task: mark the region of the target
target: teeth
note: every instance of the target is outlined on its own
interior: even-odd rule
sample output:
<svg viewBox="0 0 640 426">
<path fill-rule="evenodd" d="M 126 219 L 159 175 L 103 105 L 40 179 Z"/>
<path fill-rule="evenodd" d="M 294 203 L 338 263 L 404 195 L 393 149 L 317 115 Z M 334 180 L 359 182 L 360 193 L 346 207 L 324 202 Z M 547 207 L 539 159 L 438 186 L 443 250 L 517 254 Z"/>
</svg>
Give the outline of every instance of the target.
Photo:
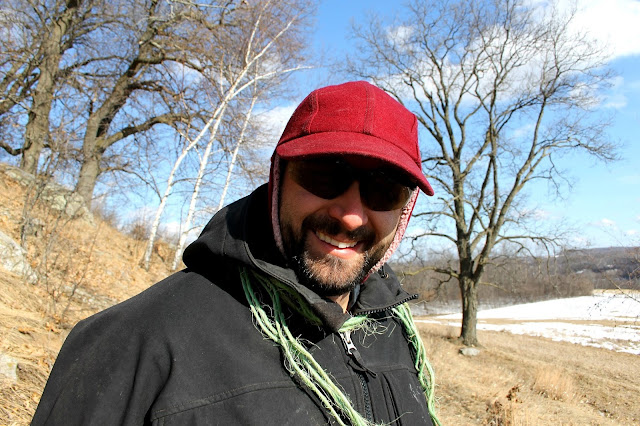
<svg viewBox="0 0 640 426">
<path fill-rule="evenodd" d="M 335 246 L 341 249 L 346 248 L 354 247 L 357 243 L 358 242 L 348 242 L 350 243 L 342 242 L 338 241 L 332 238 L 325 234 L 319 233 L 321 232 L 316 232 L 317 236 L 320 240 Z"/>
</svg>

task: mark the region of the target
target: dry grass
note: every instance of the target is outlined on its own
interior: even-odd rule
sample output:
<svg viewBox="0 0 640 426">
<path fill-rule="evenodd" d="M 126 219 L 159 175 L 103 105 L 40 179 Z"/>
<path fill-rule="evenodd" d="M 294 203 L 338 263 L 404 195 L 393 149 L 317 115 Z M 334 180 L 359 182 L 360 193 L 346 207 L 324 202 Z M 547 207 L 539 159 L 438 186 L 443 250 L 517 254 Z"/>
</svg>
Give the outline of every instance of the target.
<svg viewBox="0 0 640 426">
<path fill-rule="evenodd" d="M 27 286 L 16 276 L 4 275 L 0 280 L 0 325 L 0 352 L 10 356 L 18 361 L 18 380 L 14 383 L 0 376 L 0 425 L 28 424 L 27 420 L 32 416 L 62 340 L 60 330 L 55 326 L 43 314 L 45 294 Z"/>
<path fill-rule="evenodd" d="M 98 218 L 92 224 L 80 218 L 71 218 L 36 202 L 28 215 L 35 225 L 27 237 L 28 260 L 31 267 L 39 273 L 39 279 L 34 285 L 19 277 L 0 269 L 0 353 L 17 361 L 17 382 L 0 374 L 0 426 L 29 424 L 57 354 L 71 327 L 81 319 L 140 292 L 169 273 L 160 255 L 168 258 L 168 246 L 159 244 L 154 257 L 151 270 L 147 272 L 137 265 L 144 251 L 144 242 L 118 232 L 108 223 Z M 0 230 L 19 242 L 26 189 L 0 172 Z"/>
<path fill-rule="evenodd" d="M 498 332 L 478 332 L 484 347 L 478 357 L 466 357 L 457 353 L 460 347 L 456 342 L 459 328 L 433 324 L 418 324 L 436 372 L 439 415 L 444 425 L 636 425 L 640 423 L 640 410 L 637 401 L 640 390 L 640 363 L 637 356 L 532 337 Z M 18 361 L 18 380 L 14 382 L 0 378 L 0 426 L 29 424 L 57 353 L 71 326 L 81 319 L 107 306 L 137 293 L 168 274 L 162 259 L 170 259 L 168 247 L 161 245 L 155 255 L 152 270 L 148 273 L 138 266 L 145 243 L 115 231 L 108 223 L 97 220 L 95 225 L 60 217 L 40 206 L 37 214 L 44 222 L 40 236 L 29 239 L 30 262 L 33 267 L 48 271 L 47 277 L 34 285 L 27 284 L 19 277 L 0 271 L 0 351 Z M 0 172 L 0 205 L 7 214 L 0 214 L 0 230 L 18 240 L 22 193 L 18 184 L 5 180 Z M 46 265 L 39 256 L 48 246 L 49 256 Z"/>
<path fill-rule="evenodd" d="M 640 364 L 637 356 L 530 336 L 514 335 L 505 332 L 479 331 L 478 335 L 483 347 L 478 357 L 466 357 L 458 353 L 460 347 L 456 342 L 453 327 L 439 324 L 420 323 L 419 327 L 436 374 L 439 415 L 444 425 L 636 425 L 640 423 L 640 408 L 636 402 L 640 389 Z"/>
<path fill-rule="evenodd" d="M 520 389 L 517 385 L 510 389 L 505 398 L 496 398 L 492 401 L 488 401 L 486 411 L 487 414 L 483 424 L 494 426 L 527 426 L 537 424 L 531 417 L 526 407 L 522 402 L 517 395 Z"/>
<path fill-rule="evenodd" d="M 535 376 L 533 384 L 533 390 L 537 391 L 544 396 L 556 400 L 572 403 L 576 401 L 577 397 L 573 381 L 567 373 L 557 368 L 540 367 Z"/>
</svg>

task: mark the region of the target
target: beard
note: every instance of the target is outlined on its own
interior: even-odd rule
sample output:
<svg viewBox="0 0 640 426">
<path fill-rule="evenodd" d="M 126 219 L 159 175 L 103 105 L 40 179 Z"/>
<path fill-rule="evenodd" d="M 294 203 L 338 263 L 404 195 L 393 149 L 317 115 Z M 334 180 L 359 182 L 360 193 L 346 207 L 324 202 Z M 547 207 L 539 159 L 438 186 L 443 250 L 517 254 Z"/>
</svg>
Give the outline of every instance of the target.
<svg viewBox="0 0 640 426">
<path fill-rule="evenodd" d="M 299 232 L 295 232 L 291 223 L 281 220 L 281 226 L 284 248 L 291 266 L 300 282 L 322 296 L 337 296 L 351 292 L 354 288 L 364 280 L 369 272 L 378 262 L 390 246 L 390 242 L 381 241 L 376 244 L 376 235 L 374 231 L 364 226 L 351 231 L 344 230 L 341 224 L 336 219 L 316 214 L 307 216 L 303 221 Z M 318 231 L 328 235 L 345 235 L 349 240 L 361 242 L 363 249 L 362 255 L 354 259 L 344 259 L 328 254 L 320 256 L 314 255 L 311 251 L 308 239 L 309 233 Z"/>
</svg>

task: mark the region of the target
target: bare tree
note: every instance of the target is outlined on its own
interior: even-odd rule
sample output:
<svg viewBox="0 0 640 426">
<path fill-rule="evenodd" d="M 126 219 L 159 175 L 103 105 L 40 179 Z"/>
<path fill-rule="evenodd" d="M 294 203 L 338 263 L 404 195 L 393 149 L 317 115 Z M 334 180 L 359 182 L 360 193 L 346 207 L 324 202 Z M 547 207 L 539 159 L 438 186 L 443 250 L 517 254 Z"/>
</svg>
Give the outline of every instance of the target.
<svg viewBox="0 0 640 426">
<path fill-rule="evenodd" d="M 198 68 L 198 32 L 204 27 L 211 33 L 231 25 L 237 11 L 248 6 L 243 0 L 195 2 L 190 1 L 150 0 L 139 2 L 96 0 L 11 0 L 9 5 L 0 12 L 0 30 L 7 40 L 0 51 L 0 89 L 3 95 L 0 102 L 0 125 L 23 128 L 22 137 L 14 137 L 15 128 L 2 133 L 0 145 L 9 155 L 22 155 L 21 167 L 32 173 L 37 170 L 40 154 L 45 147 L 55 149 L 61 144 L 53 139 L 56 130 L 63 126 L 61 134 L 76 135 L 73 139 L 63 138 L 72 145 L 66 147 L 80 165 L 75 186 L 77 191 L 89 204 L 99 175 L 112 171 L 131 171 L 135 166 L 123 161 L 127 142 L 136 143 L 135 136 L 148 131 L 160 124 L 171 126 L 197 117 L 201 106 L 193 82 L 188 79 L 176 79 L 175 68 Z M 50 116 L 74 118 L 57 124 L 50 122 Z"/>
<path fill-rule="evenodd" d="M 224 37 L 220 44 L 226 48 L 222 55 L 210 56 L 206 57 L 209 67 L 204 70 L 205 81 L 210 82 L 213 95 L 219 102 L 214 115 L 215 121 L 210 129 L 208 142 L 200 158 L 200 166 L 196 177 L 187 215 L 174 258 L 172 269 L 177 268 L 188 234 L 193 229 L 193 223 L 204 175 L 209 165 L 212 149 L 221 138 L 218 133 L 226 112 L 234 101 L 244 101 L 239 96 L 247 91 L 251 94 L 244 97 L 250 101 L 244 119 L 247 124 L 256 101 L 269 95 L 285 75 L 307 67 L 300 64 L 302 59 L 299 54 L 304 45 L 300 40 L 302 30 L 310 9 L 310 4 L 301 0 L 285 1 L 271 1 L 257 2 L 254 7 L 246 9 L 244 18 L 229 37 Z M 231 158 L 226 164 L 225 181 L 229 179 L 234 168 L 238 152 L 232 148 Z M 224 202 L 228 185 L 224 184 L 218 207 Z M 239 149 L 245 134 L 241 134 L 236 140 L 235 146 Z M 230 152 L 229 148 L 222 151 Z"/>
<path fill-rule="evenodd" d="M 422 141 L 424 171 L 436 187 L 436 199 L 427 201 L 428 207 L 415 214 L 425 220 L 426 231 L 421 236 L 439 237 L 455 248 L 458 264 L 437 271 L 457 280 L 461 293 L 463 317 L 460 339 L 466 345 L 477 345 L 477 292 L 493 249 L 501 243 L 515 244 L 525 251 L 531 242 L 553 249 L 554 238 L 527 226 L 528 216 L 522 190 L 533 182 L 545 181 L 559 193 L 563 188 L 564 174 L 555 161 L 563 155 L 579 151 L 601 160 L 615 159 L 615 146 L 606 139 L 606 124 L 592 114 L 598 102 L 598 90 L 607 85 L 608 75 L 602 50 L 571 26 L 573 15 L 554 10 L 545 11 L 528 2 L 517 0 L 492 0 L 485 2 L 415 0 L 407 7 L 407 20 L 386 28 L 374 17 L 367 28 L 356 28 L 355 33 L 362 46 L 360 55 L 349 64 L 350 71 L 375 82 L 416 112 L 425 135 Z"/>
<path fill-rule="evenodd" d="M 206 133 L 211 125 L 215 121 L 215 117 L 212 117 L 194 139 L 190 140 L 188 136 L 188 132 L 183 136 L 187 143 L 183 146 L 181 151 L 175 160 L 167 178 L 164 192 L 160 197 L 160 203 L 155 213 L 153 221 L 151 225 L 146 247 L 141 264 L 147 270 L 149 270 L 153 249 L 156 239 L 162 215 L 175 185 L 178 171 L 187 155 L 196 147 L 200 140 Z"/>
<path fill-rule="evenodd" d="M 167 69 L 177 64 L 187 67 L 197 67 L 191 43 L 195 34 L 193 27 L 199 21 L 222 27 L 227 24 L 224 15 L 235 6 L 235 2 L 226 2 L 225 6 L 214 6 L 215 17 L 209 16 L 210 10 L 201 10 L 199 5 L 184 2 L 176 3 L 159 0 L 150 0 L 130 12 L 134 15 L 127 21 L 128 31 L 116 49 L 124 52 L 125 56 L 114 53 L 115 60 L 109 69 L 109 78 L 105 79 L 103 73 L 94 66 L 84 71 L 81 76 L 87 79 L 97 79 L 102 85 L 94 88 L 86 121 L 86 127 L 82 143 L 80 167 L 75 189 L 89 204 L 91 200 L 97 180 L 101 173 L 115 169 L 123 169 L 122 165 L 108 163 L 107 151 L 116 144 L 138 133 L 147 131 L 159 124 L 172 125 L 177 122 L 190 120 L 195 113 L 190 110 L 179 109 L 181 105 L 192 105 L 181 101 L 185 94 L 185 87 L 165 78 L 171 75 Z"/>
<path fill-rule="evenodd" d="M 154 219 L 142 264 L 148 269 L 154 242 L 161 216 L 173 189 L 179 168 L 188 155 L 198 152 L 198 169 L 195 175 L 190 177 L 193 182 L 187 215 L 183 223 L 173 265 L 176 269 L 189 232 L 200 226 L 195 219 L 206 175 L 210 174 L 216 188 L 206 191 L 221 195 L 215 204 L 219 206 L 224 202 L 246 133 L 254 107 L 259 103 L 263 109 L 273 97 L 281 97 L 283 89 L 283 79 L 291 72 L 305 68 L 301 52 L 306 46 L 303 35 L 306 21 L 313 8 L 305 0 L 266 1 L 248 5 L 236 12 L 237 24 L 225 32 L 214 31 L 213 27 L 201 27 L 198 63 L 199 95 L 210 103 L 211 115 L 194 137 L 183 131 L 183 136 L 188 142 L 174 163 Z M 242 123 L 240 133 L 223 134 L 222 129 L 232 122 Z"/>
<path fill-rule="evenodd" d="M 5 35 L 0 58 L 0 90 L 3 96 L 0 102 L 0 116 L 6 115 L 13 109 L 18 109 L 27 116 L 23 136 L 20 140 L 20 146 L 14 146 L 4 138 L 0 138 L 0 146 L 11 155 L 21 155 L 20 167 L 33 175 L 37 171 L 40 155 L 43 149 L 53 144 L 50 126 L 50 116 L 56 93 L 64 83 L 63 81 L 74 68 L 81 64 L 77 61 L 62 61 L 65 53 L 73 50 L 76 45 L 85 42 L 88 37 L 108 21 L 99 0 L 13 0 L 0 12 L 0 30 Z"/>
</svg>

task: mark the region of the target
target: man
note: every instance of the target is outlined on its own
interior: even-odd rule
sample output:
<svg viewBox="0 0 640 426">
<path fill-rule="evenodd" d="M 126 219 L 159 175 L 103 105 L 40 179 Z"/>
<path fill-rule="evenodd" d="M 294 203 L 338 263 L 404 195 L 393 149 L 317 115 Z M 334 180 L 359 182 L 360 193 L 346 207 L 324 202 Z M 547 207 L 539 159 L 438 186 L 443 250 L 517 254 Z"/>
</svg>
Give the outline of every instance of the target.
<svg viewBox="0 0 640 426">
<path fill-rule="evenodd" d="M 433 409 L 433 377 L 405 302 L 413 298 L 403 290 L 389 267 L 382 267 L 402 239 L 419 190 L 432 195 L 432 189 L 422 173 L 415 116 L 381 90 L 365 82 L 352 82 L 315 90 L 296 108 L 272 156 L 269 183 L 217 213 L 183 256 L 187 267 L 133 298 L 79 323 L 71 332 L 58 357 L 33 420 L 33 425 L 126 424 L 180 425 L 193 424 L 246 425 L 385 424 L 423 425 L 437 422 Z"/>
</svg>

